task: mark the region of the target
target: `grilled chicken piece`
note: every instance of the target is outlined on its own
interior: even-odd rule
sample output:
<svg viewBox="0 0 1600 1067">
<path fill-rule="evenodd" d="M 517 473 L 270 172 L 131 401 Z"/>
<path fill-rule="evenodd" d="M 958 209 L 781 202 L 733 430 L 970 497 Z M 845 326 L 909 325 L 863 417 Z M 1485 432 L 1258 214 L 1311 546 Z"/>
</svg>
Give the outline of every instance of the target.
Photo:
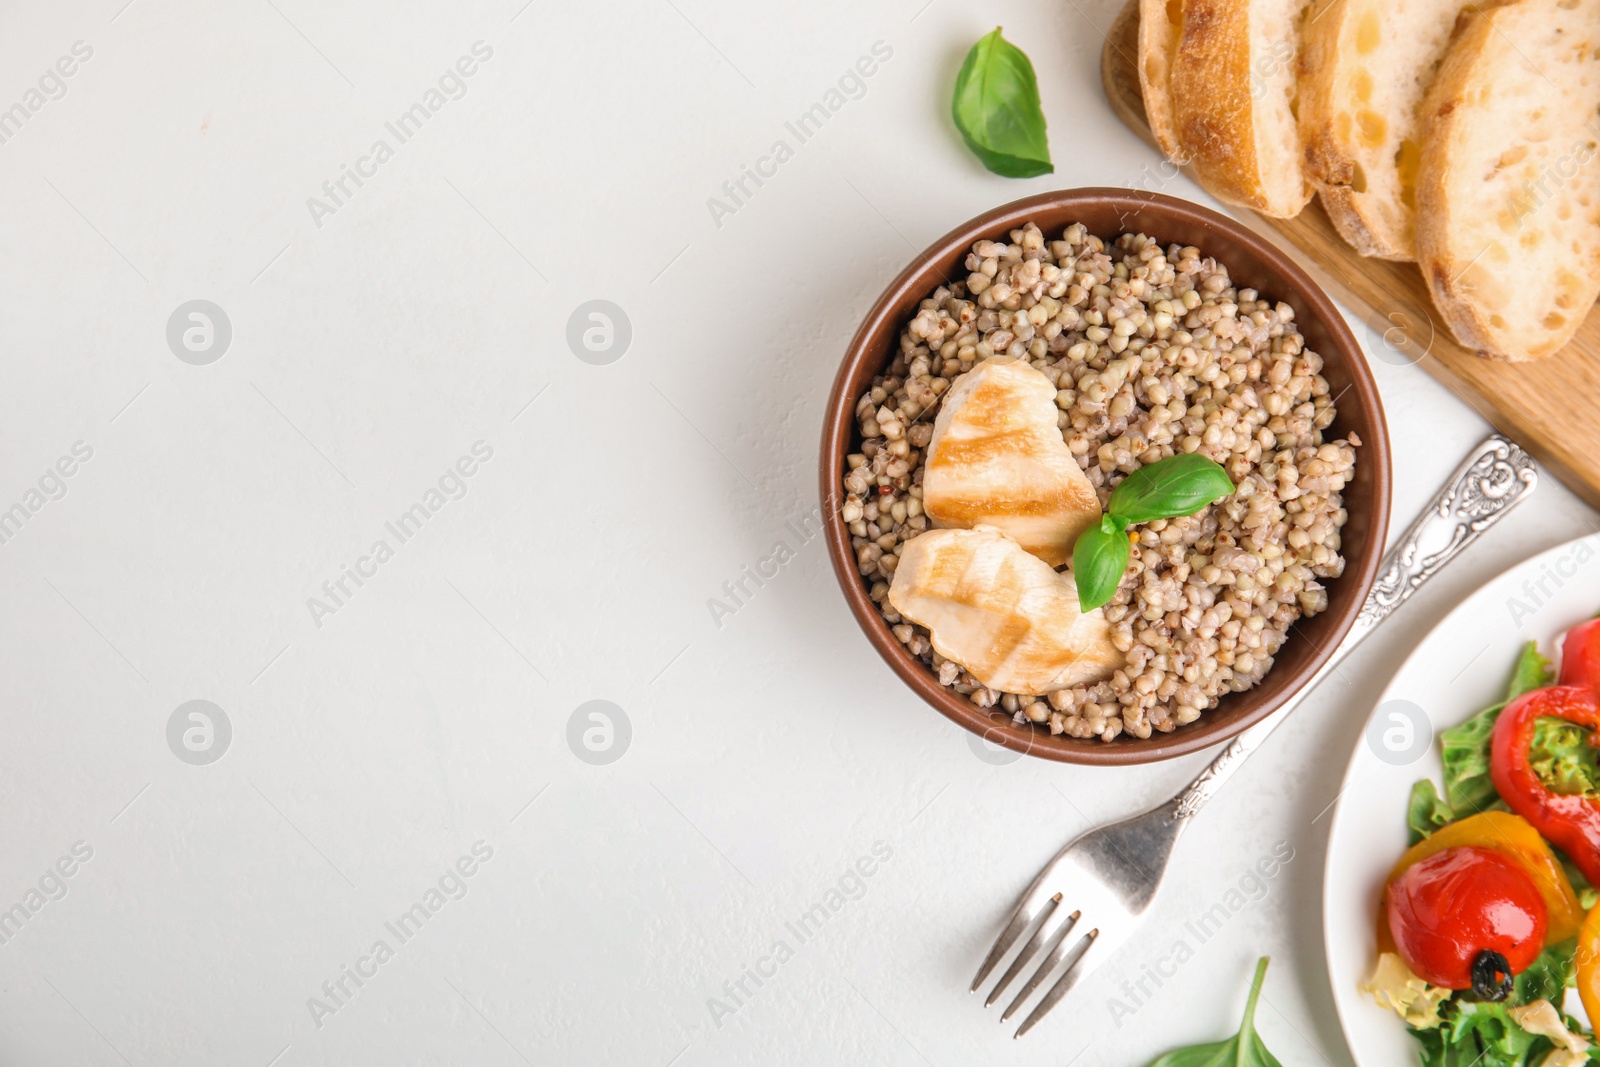
<svg viewBox="0 0 1600 1067">
<path fill-rule="evenodd" d="M 928 530 L 905 544 L 887 597 L 897 613 L 930 629 L 933 647 L 943 656 L 963 666 L 986 687 L 1006 692 L 1035 695 L 1103 680 L 1126 662 L 1110 640 L 1110 626 L 1100 609 L 1082 614 L 1071 575 L 1058 573 L 998 529 L 982 526 L 969 530 Z"/>
<path fill-rule="evenodd" d="M 1101 514 L 1097 493 L 1065 444 L 1057 423 L 1056 388 L 1049 378 L 1024 361 L 990 358 L 955 380 L 943 402 L 929 444 L 923 482 L 923 508 L 937 527 L 971 528 L 984 523 L 1003 530 L 1025 549 L 1054 567 L 1066 563 L 1079 532 L 1099 522 Z"/>
</svg>

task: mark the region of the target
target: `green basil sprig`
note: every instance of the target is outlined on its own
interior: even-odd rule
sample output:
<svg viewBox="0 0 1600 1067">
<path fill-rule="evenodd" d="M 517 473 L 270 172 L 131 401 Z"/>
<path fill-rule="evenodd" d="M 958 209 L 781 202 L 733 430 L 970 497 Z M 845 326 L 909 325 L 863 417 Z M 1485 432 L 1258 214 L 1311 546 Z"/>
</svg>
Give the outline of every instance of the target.
<svg viewBox="0 0 1600 1067">
<path fill-rule="evenodd" d="M 1255 1011 L 1269 961 L 1269 957 L 1261 957 L 1258 962 L 1250 989 L 1240 1030 L 1234 1036 L 1224 1041 L 1187 1047 L 1169 1052 L 1155 1060 L 1149 1067 L 1281 1067 L 1280 1061 L 1268 1051 L 1254 1027 Z"/>
<path fill-rule="evenodd" d="M 1179 454 L 1145 466 L 1126 477 L 1113 491 L 1100 524 L 1081 533 L 1073 550 L 1073 569 L 1081 610 L 1086 612 L 1107 604 L 1115 594 L 1130 560 L 1130 543 L 1127 531 L 1130 525 L 1190 515 L 1231 494 L 1236 489 L 1221 466 L 1200 454 Z"/>
<path fill-rule="evenodd" d="M 1130 542 L 1124 528 L 1111 513 L 1107 511 L 1098 525 L 1083 532 L 1074 546 L 1073 567 L 1081 611 L 1087 612 L 1108 603 L 1115 594 L 1130 561 Z"/>
<path fill-rule="evenodd" d="M 991 172 L 1007 177 L 1026 178 L 1053 172 L 1035 72 L 1027 56 L 1003 38 L 999 27 L 978 41 L 968 53 L 958 75 L 952 103 L 952 117 L 967 146 Z"/>
</svg>

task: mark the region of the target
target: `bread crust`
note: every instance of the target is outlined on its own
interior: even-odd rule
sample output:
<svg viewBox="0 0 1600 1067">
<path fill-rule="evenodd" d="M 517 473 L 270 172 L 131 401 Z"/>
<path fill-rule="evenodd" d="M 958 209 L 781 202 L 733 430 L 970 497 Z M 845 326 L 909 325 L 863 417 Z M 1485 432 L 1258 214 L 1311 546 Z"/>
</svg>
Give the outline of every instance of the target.
<svg viewBox="0 0 1600 1067">
<path fill-rule="evenodd" d="M 1297 24 L 1302 0 L 1184 0 L 1182 24 L 1171 65 L 1170 90 L 1174 126 L 1183 159 L 1211 194 L 1273 218 L 1297 215 L 1311 195 L 1289 99 L 1275 94 L 1294 92 Z M 1263 18 L 1263 31 L 1281 17 L 1290 35 L 1269 45 L 1252 32 L 1252 18 Z M 1280 4 L 1284 10 L 1263 10 Z M 1287 123 L 1287 133 L 1275 127 Z"/>
<path fill-rule="evenodd" d="M 1161 151 L 1170 159 L 1181 160 L 1181 148 L 1174 123 L 1170 79 L 1171 65 L 1180 29 L 1171 19 L 1172 13 L 1178 13 L 1181 23 L 1183 0 L 1140 0 L 1138 72 L 1147 121 Z"/>
<path fill-rule="evenodd" d="M 1455 255 L 1449 245 L 1453 205 L 1446 191 L 1451 174 L 1445 161 L 1455 129 L 1470 109 L 1464 106 L 1473 87 L 1475 68 L 1481 63 L 1494 34 L 1492 12 L 1483 12 L 1465 18 L 1425 100 L 1421 116 L 1424 161 L 1416 181 L 1418 262 L 1435 305 L 1457 341 L 1484 354 L 1515 361 L 1533 356 L 1516 357 L 1494 342 L 1486 316 L 1459 283 L 1470 263 Z"/>
<path fill-rule="evenodd" d="M 1317 186 L 1318 198 L 1341 238 L 1362 256 L 1410 263 L 1416 258 L 1413 250 L 1390 242 L 1385 238 L 1388 232 L 1368 209 L 1365 203 L 1347 184 L 1325 184 L 1313 177 L 1313 181 Z"/>
<path fill-rule="evenodd" d="M 1171 68 L 1170 85 L 1173 123 L 1183 156 L 1207 190 L 1220 199 L 1253 207 L 1260 205 L 1264 198 L 1252 125 L 1248 0 L 1188 0 Z"/>
<path fill-rule="evenodd" d="M 1379 216 L 1355 190 L 1360 162 L 1344 150 L 1344 140 L 1338 134 L 1338 123 L 1350 125 L 1348 110 L 1342 106 L 1341 91 L 1350 73 L 1342 61 L 1351 49 L 1350 22 L 1361 5 L 1355 0 L 1319 0 L 1308 13 L 1301 38 L 1300 119 L 1307 173 L 1329 217 L 1342 238 L 1363 256 L 1403 261 L 1414 259 L 1414 248 Z"/>
<path fill-rule="evenodd" d="M 1497 328 L 1490 313 L 1464 280 L 1483 252 L 1470 256 L 1451 242 L 1458 228 L 1453 212 L 1459 207 L 1448 193 L 1452 182 L 1458 180 L 1456 154 L 1462 134 L 1483 117 L 1477 111 L 1490 89 L 1482 83 L 1492 48 L 1508 47 L 1496 22 L 1517 6 L 1515 2 L 1464 16 L 1449 52 L 1432 85 L 1422 111 L 1423 157 L 1416 184 L 1418 262 L 1438 311 L 1457 340 L 1485 356 L 1517 363 L 1545 358 L 1562 349 L 1583 322 L 1583 313 L 1569 315 L 1567 324 L 1532 337 L 1511 337 L 1503 322 Z M 1592 272 L 1593 266 L 1579 263 L 1581 268 Z"/>
</svg>

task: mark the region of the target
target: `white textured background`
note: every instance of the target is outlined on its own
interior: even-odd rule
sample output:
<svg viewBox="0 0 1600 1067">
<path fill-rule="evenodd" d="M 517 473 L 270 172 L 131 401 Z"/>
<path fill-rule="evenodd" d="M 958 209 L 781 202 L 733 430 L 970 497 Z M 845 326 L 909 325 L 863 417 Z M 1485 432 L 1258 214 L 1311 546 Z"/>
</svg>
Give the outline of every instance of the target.
<svg viewBox="0 0 1600 1067">
<path fill-rule="evenodd" d="M 963 219 L 1020 195 L 1069 185 L 1153 183 L 1155 157 L 1111 116 L 1098 87 L 1098 55 L 1115 3 L 961 5 L 953 0 L 755 5 L 712 0 L 311 4 L 306 0 L 74 0 L 7 7 L 0 19 L 0 109 L 18 101 L 79 40 L 94 53 L 0 150 L 0 510 L 19 502 L 79 440 L 94 454 L 0 549 L 4 754 L 0 769 L 0 910 L 19 903 L 78 841 L 94 852 L 0 949 L 0 1063 L 97 1065 L 922 1063 L 1141 1064 L 1166 1047 L 1231 1031 L 1255 955 L 1275 955 L 1260 1028 L 1286 1064 L 1347 1063 L 1323 971 L 1319 898 L 1328 806 L 1371 700 L 1415 638 L 1459 596 L 1510 562 L 1593 528 L 1594 515 L 1554 482 L 1394 619 L 1237 777 L 1178 848 L 1174 877 L 1144 934 L 1020 1044 L 964 988 L 1003 915 L 1036 867 L 1078 829 L 1165 797 L 1205 758 L 1124 771 L 988 761 L 893 678 L 859 635 L 835 588 L 820 539 L 802 545 L 784 526 L 815 507 L 814 457 L 824 393 L 856 320 L 911 254 Z M 962 149 L 947 119 L 948 89 L 965 48 L 999 22 L 1038 67 L 1057 174 L 1022 183 L 989 176 Z M 1375 361 L 1395 437 L 1397 530 L 1487 427 L 1416 369 Z M 306 603 L 481 440 L 494 456 L 320 628 Z M 1119 1020 L 1109 1004 L 1280 841 L 1296 858 L 1134 1014 Z M 878 41 L 893 57 L 733 215 L 714 221 L 706 200 L 768 149 Z M 612 700 L 631 721 L 631 746 L 610 766 L 584 764 L 567 745 L 568 716 L 590 699 Z M 234 337 L 219 362 L 190 366 L 167 347 L 167 317 L 191 298 L 223 307 Z M 192 698 L 224 708 L 234 735 L 221 761 L 192 767 L 167 747 L 168 716 Z M 592 298 L 621 306 L 634 334 L 620 362 L 589 366 L 567 347 L 567 317 Z M 480 840 L 494 855 L 408 944 L 384 930 Z M 493 55 L 407 144 L 384 130 L 479 40 Z M 893 854 L 805 945 L 784 930 L 879 842 Z M 796 558 L 719 628 L 706 601 L 782 539 Z M 395 156 L 318 227 L 306 202 L 383 136 Z M 306 1002 L 383 937 L 396 953 L 319 1026 Z M 727 1018 L 707 1006 L 781 938 L 795 954 Z"/>
</svg>

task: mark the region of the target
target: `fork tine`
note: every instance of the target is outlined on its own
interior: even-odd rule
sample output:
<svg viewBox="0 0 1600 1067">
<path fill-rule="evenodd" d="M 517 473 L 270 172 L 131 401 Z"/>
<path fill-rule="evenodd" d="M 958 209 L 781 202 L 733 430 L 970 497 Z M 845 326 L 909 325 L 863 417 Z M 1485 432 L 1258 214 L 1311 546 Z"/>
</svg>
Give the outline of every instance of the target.
<svg viewBox="0 0 1600 1067">
<path fill-rule="evenodd" d="M 1062 961 L 1070 956 L 1069 971 L 1082 957 L 1088 946 L 1099 933 L 1096 928 L 1074 943 L 1070 937 L 1064 936 L 1057 942 L 1040 966 L 1001 1015 L 1002 1023 L 1010 1019 L 1033 992 L 1055 969 Z M 1028 1019 L 1033 1020 L 1041 1014 L 1037 1009 Z M 1062 995 L 1067 990 L 1061 989 Z"/>
<path fill-rule="evenodd" d="M 1068 964 L 1066 970 L 1025 1019 L 1014 1035 L 1014 1039 L 1019 1038 L 1025 1034 L 1057 1004 L 1075 984 L 1077 980 L 1084 972 L 1080 965 L 1099 933 L 1098 929 L 1089 932 L 1080 942 L 1080 947 Z"/>
<path fill-rule="evenodd" d="M 975 993 L 994 968 L 1019 938 L 1038 917 L 1040 904 L 1036 902 L 1043 873 L 1023 896 L 1007 924 L 1000 934 L 980 968 L 968 991 Z M 1059 903 L 1059 894 L 1050 899 Z"/>
<path fill-rule="evenodd" d="M 1081 916 L 1081 911 L 1075 911 L 1066 917 L 1063 923 L 1052 924 L 1050 920 L 1061 899 L 1058 893 L 1052 900 L 1039 927 L 1002 976 L 986 998 L 984 1006 L 989 1007 L 996 1001 L 1029 961 L 1043 948 L 1054 943 L 1058 936 L 1065 937 Z"/>
</svg>

